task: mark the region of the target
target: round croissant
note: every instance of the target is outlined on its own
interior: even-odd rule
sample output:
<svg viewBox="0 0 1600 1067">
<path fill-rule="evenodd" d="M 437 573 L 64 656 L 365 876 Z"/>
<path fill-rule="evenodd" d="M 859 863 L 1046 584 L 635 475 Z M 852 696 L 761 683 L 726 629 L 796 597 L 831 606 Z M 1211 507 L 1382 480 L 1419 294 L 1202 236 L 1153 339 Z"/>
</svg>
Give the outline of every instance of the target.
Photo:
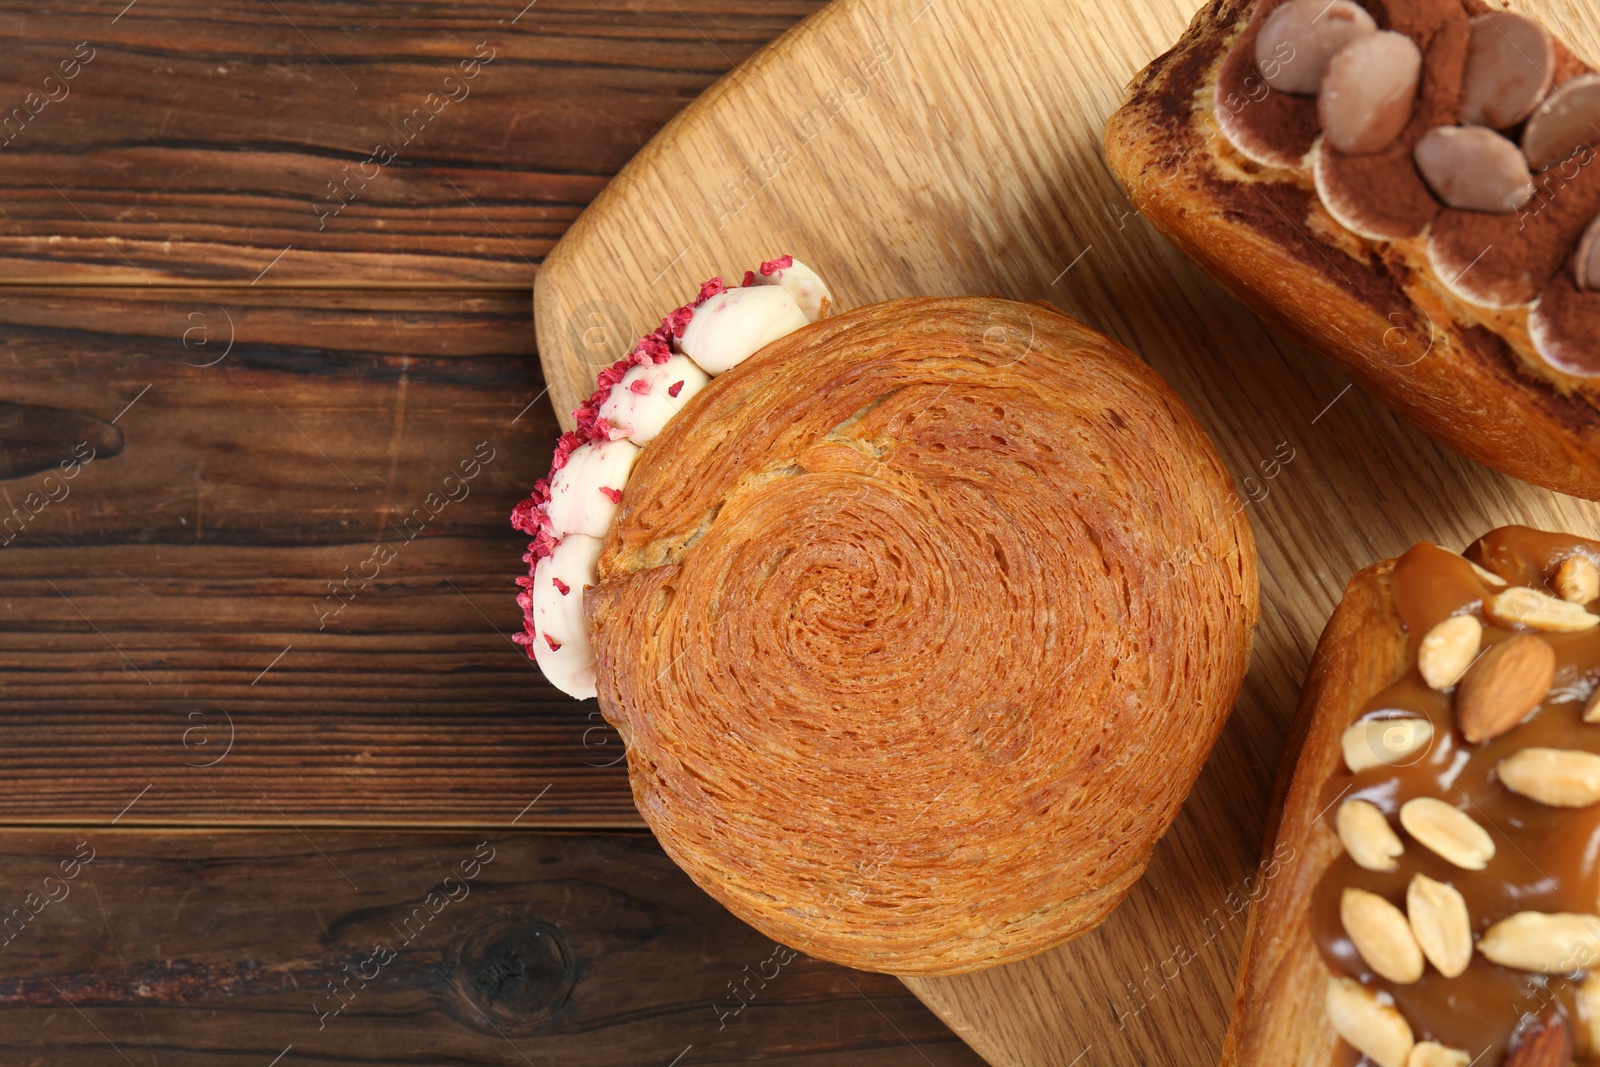
<svg viewBox="0 0 1600 1067">
<path fill-rule="evenodd" d="M 625 737 L 635 802 L 669 854 L 710 894 L 763 933 L 809 954 L 858 968 L 900 974 L 952 974 L 1028 956 L 1096 926 L 1130 888 L 1191 787 L 1241 685 L 1258 608 L 1255 544 L 1215 449 L 1169 387 L 1125 349 L 1048 307 L 991 299 L 912 299 L 873 305 L 808 326 L 770 345 L 696 395 L 639 457 L 587 599 L 602 711 Z"/>
</svg>

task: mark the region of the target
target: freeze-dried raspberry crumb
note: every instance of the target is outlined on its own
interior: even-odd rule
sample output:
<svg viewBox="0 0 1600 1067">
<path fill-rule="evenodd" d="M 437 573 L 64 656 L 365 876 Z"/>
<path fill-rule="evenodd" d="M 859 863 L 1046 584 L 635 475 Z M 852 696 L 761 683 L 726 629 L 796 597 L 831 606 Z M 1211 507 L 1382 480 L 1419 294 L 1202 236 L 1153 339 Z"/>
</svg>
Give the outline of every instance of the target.
<svg viewBox="0 0 1600 1067">
<path fill-rule="evenodd" d="M 539 520 L 538 511 L 543 501 L 536 491 L 535 495 L 530 496 L 519 503 L 512 510 L 510 520 L 513 528 L 529 536 L 533 536 L 537 534 L 539 527 Z"/>
<path fill-rule="evenodd" d="M 557 642 L 548 634 L 544 634 L 543 637 L 548 646 L 552 652 L 557 651 L 562 647 L 561 643 Z"/>
<path fill-rule="evenodd" d="M 551 555 L 560 541 L 554 536 L 548 512 L 553 476 L 566 466 L 573 451 L 589 442 L 623 438 L 627 435 L 613 426 L 599 414 L 612 392 L 632 366 L 661 365 L 673 358 L 672 341 L 682 336 L 698 305 L 729 288 L 719 276 L 703 282 L 695 299 L 665 315 L 660 326 L 641 337 L 627 355 L 598 372 L 595 391 L 572 412 L 577 429 L 561 435 L 554 448 L 549 477 L 538 480 L 531 495 L 513 508 L 510 518 L 513 528 L 534 538 L 522 558 L 529 567 L 529 575 L 516 580 L 523 591 L 516 597 L 524 615 L 524 629 L 512 638 L 533 658 L 532 640 L 535 635 L 532 598 L 533 572 L 539 561 Z M 793 264 L 792 256 L 785 255 L 761 264 L 761 275 L 768 276 Z M 614 503 L 620 504 L 622 491 L 602 486 L 601 491 Z M 681 380 L 668 387 L 668 395 L 676 399 L 685 383 Z M 641 381 L 630 385 L 637 394 L 646 395 L 651 388 Z M 745 271 L 743 285 L 755 284 L 755 272 Z M 565 596 L 568 587 L 555 578 L 551 579 Z M 553 652 L 561 646 L 544 635 Z"/>
<path fill-rule="evenodd" d="M 569 595 L 570 591 L 570 587 L 559 578 L 552 576 L 552 583 L 563 596 Z"/>
<path fill-rule="evenodd" d="M 651 387 L 649 382 L 643 379 L 637 379 L 629 385 L 630 391 L 637 395 L 649 395 L 651 391 Z"/>
<path fill-rule="evenodd" d="M 682 338 L 686 327 L 693 314 L 694 307 L 698 306 L 698 301 L 696 304 L 688 305 L 679 308 L 668 314 L 663 321 L 663 329 L 669 333 L 672 338 Z"/>
<path fill-rule="evenodd" d="M 741 282 L 741 287 L 750 287 L 756 285 L 756 272 L 747 270 L 745 273 Z"/>
</svg>

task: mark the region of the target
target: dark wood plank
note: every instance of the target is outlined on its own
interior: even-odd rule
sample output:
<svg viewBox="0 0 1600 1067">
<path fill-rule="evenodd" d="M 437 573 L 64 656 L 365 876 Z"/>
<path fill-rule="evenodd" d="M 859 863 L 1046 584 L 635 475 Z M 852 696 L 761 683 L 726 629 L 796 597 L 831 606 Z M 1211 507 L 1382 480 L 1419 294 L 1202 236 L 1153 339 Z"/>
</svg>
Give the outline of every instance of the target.
<svg viewBox="0 0 1600 1067">
<path fill-rule="evenodd" d="M 647 836 L 349 832 L 132 832 L 85 829 L 0 833 L 0 858 L 8 874 L 0 905 L 11 924 L 0 936 L 0 1062 L 84 1065 L 451 1064 L 592 1067 L 770 1062 L 869 1067 L 980 1067 L 981 1063 L 894 979 L 845 970 L 775 946 L 700 893 Z"/>
<path fill-rule="evenodd" d="M 135 800 L 122 822 L 340 822 L 506 826 L 546 787 L 548 791 L 518 825 L 637 826 L 616 738 L 594 709 L 555 692 L 508 637 L 520 623 L 513 582 L 526 540 L 507 526 L 506 514 L 544 468 L 556 430 L 538 371 L 526 298 L 515 294 L 154 290 L 0 290 L 6 371 L 0 391 L 0 461 L 16 476 L 0 481 L 0 702 L 8 713 L 0 739 L 0 822 L 107 822 Z M 68 472 L 83 433 L 105 448 Z M 28 418 L 6 422 L 3 404 L 27 405 Z"/>
<path fill-rule="evenodd" d="M 613 173 L 670 117 L 717 78 L 813 9 L 822 0 L 608 0 L 598 5 L 569 0 L 422 3 L 307 0 L 101 0 L 42 11 L 10 3 L 0 10 L 0 227 L 0 282 L 241 283 L 348 285 L 530 285 L 536 263 Z"/>
</svg>

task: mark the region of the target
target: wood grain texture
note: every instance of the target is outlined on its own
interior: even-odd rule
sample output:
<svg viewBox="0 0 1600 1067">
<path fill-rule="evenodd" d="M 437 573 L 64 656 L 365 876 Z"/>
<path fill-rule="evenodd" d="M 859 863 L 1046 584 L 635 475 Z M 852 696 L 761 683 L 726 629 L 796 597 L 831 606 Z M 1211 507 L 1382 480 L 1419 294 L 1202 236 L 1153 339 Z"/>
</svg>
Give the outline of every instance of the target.
<svg viewBox="0 0 1600 1067">
<path fill-rule="evenodd" d="M 912 980 L 911 987 L 992 1063 L 1006 1067 L 1141 1063 L 1214 1064 L 1223 1039 L 1248 905 L 1273 889 L 1255 876 L 1270 789 L 1312 647 L 1350 574 L 1425 538 L 1456 548 L 1506 521 L 1585 532 L 1596 528 L 1600 508 L 1511 481 L 1443 450 L 1370 402 L 1338 372 L 1260 324 L 1164 242 L 1133 211 L 1101 160 L 1100 131 L 1130 76 L 1178 37 L 1193 11 L 1185 0 L 1154 0 L 1108 8 L 1083 2 L 943 0 L 840 0 L 723 80 L 654 139 L 584 214 L 548 259 L 535 285 L 540 352 L 560 412 L 591 389 L 594 371 L 713 273 L 733 274 L 776 252 L 792 252 L 825 274 L 844 307 L 904 295 L 986 293 L 1050 301 L 1141 353 L 1173 385 L 1214 437 L 1236 477 L 1261 550 L 1264 608 L 1253 665 L 1237 708 L 1183 812 L 1156 852 L 1145 878 L 1103 928 L 1032 960 L 962 978 Z M 1554 23 L 1570 34 L 1581 13 L 1565 0 L 1549 0 Z"/>
<path fill-rule="evenodd" d="M 108 822 L 139 796 L 121 822 L 315 822 L 508 825 L 543 788 L 550 791 L 518 824 L 637 826 L 615 737 L 593 708 L 553 691 L 508 636 L 520 622 L 513 583 L 525 545 L 505 517 L 536 476 L 556 429 L 535 360 L 525 300 L 520 294 L 150 289 L 95 291 L 0 289 L 4 382 L 0 389 L 0 459 L 16 469 L 0 486 L 0 695 L 7 717 L 0 757 L 0 822 Z M 101 448 L 70 477 L 58 465 L 86 440 Z M 6 421 L 3 405 L 26 406 L 29 418 Z"/>
<path fill-rule="evenodd" d="M 0 898 L 0 1060 L 8 1064 L 71 1063 L 76 1067 L 299 1064 L 560 1065 L 572 1067 L 778 1062 L 819 1067 L 970 1067 L 980 1061 L 895 981 L 781 952 L 701 894 L 648 837 L 308 831 L 155 832 L 81 829 L 0 834 L 6 881 Z"/>
<path fill-rule="evenodd" d="M 11 2 L 0 7 L 0 157 L 0 283 L 185 284 L 275 284 L 528 287 L 540 257 L 609 178 L 665 120 L 728 69 L 818 5 L 817 0 L 659 0 L 586 4 L 568 0 L 454 0 L 450 3 L 199 0 L 99 0 L 43 10 Z M 460 63 L 480 63 L 469 80 Z"/>
</svg>

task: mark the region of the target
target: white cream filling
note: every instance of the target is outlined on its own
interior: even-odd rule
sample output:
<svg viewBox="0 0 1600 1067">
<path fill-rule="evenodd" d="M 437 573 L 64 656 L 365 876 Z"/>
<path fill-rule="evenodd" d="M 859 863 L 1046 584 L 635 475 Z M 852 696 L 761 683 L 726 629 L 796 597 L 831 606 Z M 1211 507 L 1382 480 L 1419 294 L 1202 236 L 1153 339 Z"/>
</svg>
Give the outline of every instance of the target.
<svg viewBox="0 0 1600 1067">
<path fill-rule="evenodd" d="M 553 536 L 559 539 L 575 533 L 602 538 L 610 528 L 620 504 L 612 496 L 621 492 L 640 450 L 638 446 L 627 440 L 589 442 L 573 450 L 564 466 L 552 478 L 549 504 L 547 509 Z"/>
<path fill-rule="evenodd" d="M 597 565 L 602 543 L 598 537 L 574 534 L 563 539 L 550 555 L 540 560 L 535 568 L 533 590 L 533 613 L 537 634 L 532 644 L 535 659 L 548 680 L 560 690 L 581 700 L 596 696 L 596 658 L 584 616 L 584 590 L 598 583 Z M 551 648 L 552 640 L 560 647 Z"/>
<path fill-rule="evenodd" d="M 679 349 L 713 377 L 736 366 L 768 344 L 808 324 L 808 320 L 793 296 L 780 285 L 757 285 L 730 289 L 714 295 L 696 308 L 678 343 Z"/>
<path fill-rule="evenodd" d="M 641 446 L 654 439 L 687 401 L 709 383 L 710 376 L 687 356 L 674 355 L 666 363 L 633 366 L 613 388 L 598 413 L 613 430 L 613 437 L 624 437 Z"/>
</svg>

